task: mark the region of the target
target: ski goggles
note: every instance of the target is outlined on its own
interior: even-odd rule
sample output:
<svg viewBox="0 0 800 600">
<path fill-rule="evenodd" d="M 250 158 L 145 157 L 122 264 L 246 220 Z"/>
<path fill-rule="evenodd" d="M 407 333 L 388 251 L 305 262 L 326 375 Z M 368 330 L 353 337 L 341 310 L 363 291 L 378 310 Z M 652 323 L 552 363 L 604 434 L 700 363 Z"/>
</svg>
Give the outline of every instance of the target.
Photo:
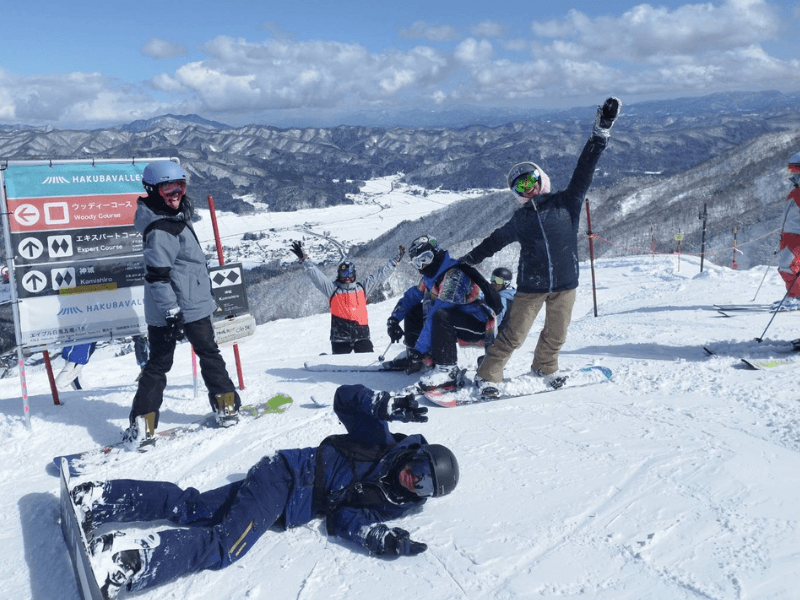
<svg viewBox="0 0 800 600">
<path fill-rule="evenodd" d="M 186 191 L 186 180 L 176 180 L 160 183 L 158 189 L 160 193 L 163 197 L 168 197 L 176 194 L 183 196 Z"/>
<path fill-rule="evenodd" d="M 540 179 L 531 173 L 527 173 L 516 180 L 513 185 L 513 189 L 518 195 L 522 196 L 528 192 L 538 184 Z"/>
<path fill-rule="evenodd" d="M 355 278 L 355 267 L 344 267 L 339 270 L 338 275 L 339 279 L 345 281 L 343 280 L 348 280 L 353 281 Z"/>
<path fill-rule="evenodd" d="M 430 458 L 427 454 L 420 450 L 411 461 L 410 466 L 411 473 L 418 479 L 414 486 L 416 495 L 420 497 L 431 497 L 434 495 L 435 485 L 433 477 L 433 468 Z"/>
<path fill-rule="evenodd" d="M 491 283 L 503 286 L 505 285 L 505 281 L 502 277 L 496 276 L 492 276 L 491 279 Z"/>
<path fill-rule="evenodd" d="M 427 250 L 410 259 L 411 264 L 417 269 L 419 270 L 430 264 L 434 258 L 434 254 L 432 250 Z"/>
</svg>

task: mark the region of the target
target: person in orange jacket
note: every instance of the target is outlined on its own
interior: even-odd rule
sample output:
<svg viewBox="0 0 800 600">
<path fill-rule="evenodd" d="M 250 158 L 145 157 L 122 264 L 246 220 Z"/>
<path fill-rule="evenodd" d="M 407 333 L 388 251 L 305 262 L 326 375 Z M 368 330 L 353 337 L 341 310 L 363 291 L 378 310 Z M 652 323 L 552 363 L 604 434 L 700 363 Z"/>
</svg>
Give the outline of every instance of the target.
<svg viewBox="0 0 800 600">
<path fill-rule="evenodd" d="M 331 282 L 318 267 L 308 260 L 308 255 L 304 252 L 301 241 L 294 241 L 291 246 L 292 252 L 297 256 L 315 287 L 321 291 L 329 300 L 331 315 L 331 327 L 330 340 L 333 354 L 366 353 L 375 351 L 370 336 L 367 307 L 367 299 L 374 290 L 393 273 L 405 253 L 405 248 L 400 245 L 397 255 L 391 259 L 382 267 L 365 279 L 357 280 L 355 263 L 346 259 L 337 266 L 337 278 Z"/>
</svg>

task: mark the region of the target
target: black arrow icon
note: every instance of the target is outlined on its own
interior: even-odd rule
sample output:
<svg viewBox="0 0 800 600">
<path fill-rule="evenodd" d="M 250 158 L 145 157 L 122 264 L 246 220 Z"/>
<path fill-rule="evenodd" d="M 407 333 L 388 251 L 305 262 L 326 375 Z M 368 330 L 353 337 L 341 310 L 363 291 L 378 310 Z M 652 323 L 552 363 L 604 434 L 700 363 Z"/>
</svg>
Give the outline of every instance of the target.
<svg viewBox="0 0 800 600">
<path fill-rule="evenodd" d="M 33 241 L 30 241 L 22 247 L 23 254 L 25 251 L 29 254 L 28 258 L 33 258 L 37 253 L 40 249 L 38 244 Z"/>
<path fill-rule="evenodd" d="M 26 286 L 31 285 L 33 291 L 38 291 L 38 283 L 44 283 L 44 280 L 35 273 L 30 275 L 29 275 L 26 281 Z"/>
</svg>

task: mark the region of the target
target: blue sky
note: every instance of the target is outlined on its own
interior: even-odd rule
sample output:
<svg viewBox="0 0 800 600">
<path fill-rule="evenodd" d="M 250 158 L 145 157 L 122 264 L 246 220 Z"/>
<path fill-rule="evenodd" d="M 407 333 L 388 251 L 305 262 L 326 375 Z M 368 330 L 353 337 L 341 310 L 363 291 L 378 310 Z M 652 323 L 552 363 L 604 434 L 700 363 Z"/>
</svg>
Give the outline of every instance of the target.
<svg viewBox="0 0 800 600">
<path fill-rule="evenodd" d="M 128 122 L 167 113 L 194 113 L 230 124 L 266 123 L 284 116 L 339 114 L 365 109 L 409 109 L 442 110 L 461 106 L 559 108 L 596 104 L 611 93 L 628 102 L 729 91 L 779 90 L 784 92 L 800 90 L 800 65 L 797 36 L 800 26 L 800 4 L 761 0 L 718 0 L 702 3 L 573 0 L 569 5 L 553 0 L 408 0 L 392 3 L 372 1 L 213 0 L 128 2 L 87 0 L 77 3 L 29 0 L 5 3 L 0 12 L 0 124 L 19 123 L 81 128 Z"/>
</svg>

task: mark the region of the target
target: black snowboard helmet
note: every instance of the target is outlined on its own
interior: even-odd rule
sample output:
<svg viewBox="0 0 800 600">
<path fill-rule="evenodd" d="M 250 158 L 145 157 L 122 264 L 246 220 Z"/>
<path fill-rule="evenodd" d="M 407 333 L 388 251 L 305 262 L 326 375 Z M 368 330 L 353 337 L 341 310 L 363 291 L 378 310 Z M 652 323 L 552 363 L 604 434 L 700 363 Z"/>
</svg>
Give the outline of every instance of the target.
<svg viewBox="0 0 800 600">
<path fill-rule="evenodd" d="M 434 485 L 434 490 L 433 497 L 437 497 L 446 495 L 452 492 L 457 486 L 459 479 L 459 466 L 456 458 L 452 452 L 447 448 L 441 445 L 435 444 L 427 444 L 422 446 L 421 451 L 428 455 L 431 461 Z"/>
<path fill-rule="evenodd" d="M 429 235 L 424 235 L 416 238 L 411 244 L 409 250 L 409 258 L 411 263 L 419 272 L 425 276 L 430 277 L 434 276 L 443 262 L 445 255 L 445 251 L 440 248 L 436 239 Z"/>
<path fill-rule="evenodd" d="M 356 279 L 356 269 L 355 264 L 351 261 L 347 260 L 340 263 L 337 268 L 337 280 L 344 283 L 353 283 Z"/>
<path fill-rule="evenodd" d="M 509 287 L 511 283 L 513 276 L 510 270 L 504 267 L 498 267 L 492 272 L 491 277 L 491 283 L 496 283 L 500 284 L 501 282 L 497 280 L 502 280 L 502 284 L 504 289 Z"/>
</svg>

